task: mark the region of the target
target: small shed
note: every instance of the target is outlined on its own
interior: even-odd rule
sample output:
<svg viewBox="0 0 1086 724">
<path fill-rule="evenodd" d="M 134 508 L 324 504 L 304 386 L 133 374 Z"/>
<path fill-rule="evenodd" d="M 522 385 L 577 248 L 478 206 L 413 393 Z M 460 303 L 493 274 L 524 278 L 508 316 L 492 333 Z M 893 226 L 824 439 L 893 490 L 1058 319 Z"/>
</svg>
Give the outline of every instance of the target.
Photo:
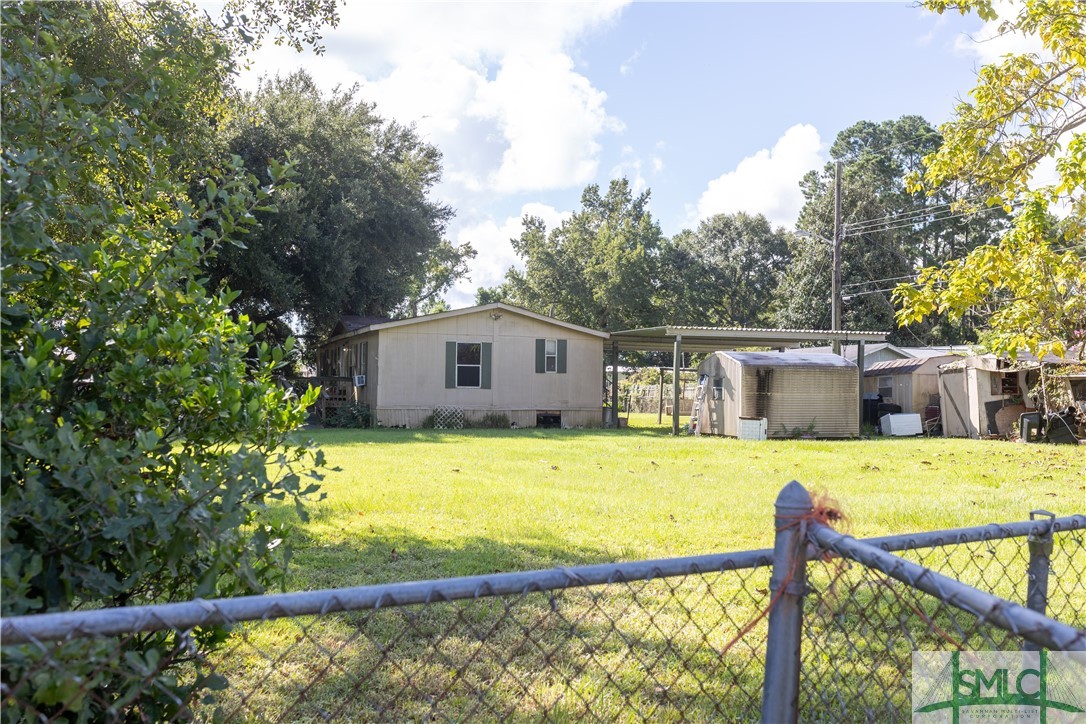
<svg viewBox="0 0 1086 724">
<path fill-rule="evenodd" d="M 979 438 L 992 435 L 1007 436 L 1013 432 L 1013 427 L 1022 413 L 1035 411 L 1039 406 L 1039 400 L 1030 395 L 1038 383 L 1040 362 L 1031 355 L 1020 352 L 1017 362 L 991 354 L 978 354 L 942 364 L 939 369 L 939 390 L 942 400 L 942 424 L 945 436 Z M 1061 368 L 1067 361 L 1048 354 L 1043 363 L 1053 369 Z"/>
<path fill-rule="evenodd" d="M 699 366 L 699 380 L 704 381 L 706 392 L 700 401 L 698 418 L 702 433 L 735 437 L 739 434 L 740 418 L 763 418 L 767 420 L 766 435 L 771 438 L 786 438 L 802 434 L 826 438 L 853 437 L 859 433 L 858 372 L 856 364 L 838 355 L 813 353 L 747 352 L 717 351 L 710 354 Z"/>
<path fill-rule="evenodd" d="M 941 355 L 924 358 L 909 358 L 879 362 L 866 369 L 864 373 L 864 392 L 881 394 L 883 402 L 899 405 L 902 413 L 912 413 L 921 414 L 926 419 L 925 412 L 927 408 L 940 406 L 939 381 L 939 366 L 956 358 L 952 355 Z"/>
</svg>

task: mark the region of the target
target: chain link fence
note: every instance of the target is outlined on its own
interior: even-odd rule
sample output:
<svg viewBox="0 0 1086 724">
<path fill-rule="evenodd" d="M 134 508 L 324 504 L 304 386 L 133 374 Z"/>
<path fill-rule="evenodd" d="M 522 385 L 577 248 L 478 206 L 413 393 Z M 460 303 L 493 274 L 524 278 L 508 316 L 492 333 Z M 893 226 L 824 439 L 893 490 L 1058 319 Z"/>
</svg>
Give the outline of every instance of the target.
<svg viewBox="0 0 1086 724">
<path fill-rule="evenodd" d="M 68 711 L 87 711 L 92 719 L 146 718 L 155 720 L 374 721 L 496 719 L 750 719 L 759 713 L 766 625 L 739 636 L 741 627 L 768 604 L 769 559 L 765 551 L 378 586 L 334 591 L 150 607 L 91 619 L 86 613 L 4 620 L 3 719 L 54 720 Z M 210 654 L 200 654 L 211 636 L 222 636 L 222 646 Z M 155 633 L 114 635 L 115 630 L 161 629 Z M 65 682 L 46 693 L 39 682 L 59 679 Z"/>
<path fill-rule="evenodd" d="M 868 540 L 865 544 L 837 534 L 816 520 L 783 518 L 777 511 L 777 549 L 211 601 L 10 618 L 2 620 L 2 721 L 196 721 L 606 720 L 751 720 L 771 717 L 765 708 L 788 698 L 804 720 L 881 721 L 910 719 L 909 676 L 912 650 L 1018 649 L 1038 636 L 1022 621 L 1049 630 L 1048 644 L 1066 645 L 1086 627 L 1086 516 Z M 782 694 L 780 656 L 770 653 L 790 607 L 798 612 L 794 692 Z M 1045 608 L 1054 621 L 1023 607 L 1039 587 L 1038 553 L 1049 551 Z M 783 531 L 810 562 L 772 569 Z"/>
<path fill-rule="evenodd" d="M 1020 631 L 1007 630 L 991 617 L 958 607 L 953 587 L 934 595 L 854 560 L 824 552 L 807 564 L 807 594 L 805 598 L 799 708 L 805 721 L 912 721 L 910 681 L 913 651 L 1014 651 L 1038 648 Z M 872 541 L 880 550 L 893 550 L 903 563 L 912 563 L 1009 603 L 1027 607 L 1030 590 L 1038 585 L 1036 574 L 1031 587 L 1031 544 L 1022 524 L 922 536 Z M 1050 618 L 1081 631 L 1086 628 L 1086 522 L 1081 516 L 1062 520 L 1051 535 L 1051 571 L 1040 607 Z"/>
</svg>

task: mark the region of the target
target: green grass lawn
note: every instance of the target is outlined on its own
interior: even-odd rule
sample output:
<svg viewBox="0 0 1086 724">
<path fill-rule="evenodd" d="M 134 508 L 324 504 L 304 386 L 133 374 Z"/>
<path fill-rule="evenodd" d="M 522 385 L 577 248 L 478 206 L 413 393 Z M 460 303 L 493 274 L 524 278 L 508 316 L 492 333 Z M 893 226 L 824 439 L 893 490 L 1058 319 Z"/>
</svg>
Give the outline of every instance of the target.
<svg viewBox="0 0 1086 724">
<path fill-rule="evenodd" d="M 285 507 L 275 514 L 297 526 L 290 589 L 313 589 L 770 547 L 774 535 L 773 502 L 782 486 L 794 478 L 835 498 L 848 515 L 847 531 L 859 537 L 1027 519 L 1035 507 L 1066 516 L 1086 509 L 1086 449 L 946 439 L 751 442 L 707 437 L 674 437 L 650 415 L 638 415 L 627 430 L 319 431 L 313 435 L 332 465 L 309 523 L 299 523 Z M 218 666 L 232 684 L 220 698 L 230 717 L 285 720 L 574 719 L 747 720 L 758 716 L 766 628 L 764 618 L 727 652 L 727 644 L 768 605 L 768 568 L 491 599 L 251 624 L 239 627 Z M 811 565 L 812 595 L 807 598 L 803 703 L 807 713 L 844 709 L 846 719 L 907 713 L 907 668 L 911 649 L 945 647 L 943 636 L 914 613 L 920 610 L 968 647 L 1017 645 L 1014 640 L 996 639 L 933 600 L 883 582 L 859 566 Z M 1004 541 L 905 554 L 1003 596 L 1024 599 L 1024 542 Z M 1060 614 L 1084 626 L 1086 553 L 1081 535 L 1059 544 L 1052 574 Z M 853 699 L 838 707 L 837 688 Z"/>
<path fill-rule="evenodd" d="M 655 416 L 645 415 L 627 430 L 424 431 L 420 430 L 318 431 L 313 435 L 335 470 L 322 483 L 326 499 L 311 506 L 311 522 L 299 525 L 292 588 L 307 589 L 579 564 L 700 554 L 772 546 L 773 503 L 781 487 L 793 478 L 836 499 L 849 517 L 848 532 L 861 537 L 1028 519 L 1030 509 L 1044 508 L 1063 516 L 1086 510 L 1086 448 L 946 439 L 884 439 L 841 441 L 743 441 L 710 437 L 673 437 L 655 425 Z"/>
</svg>

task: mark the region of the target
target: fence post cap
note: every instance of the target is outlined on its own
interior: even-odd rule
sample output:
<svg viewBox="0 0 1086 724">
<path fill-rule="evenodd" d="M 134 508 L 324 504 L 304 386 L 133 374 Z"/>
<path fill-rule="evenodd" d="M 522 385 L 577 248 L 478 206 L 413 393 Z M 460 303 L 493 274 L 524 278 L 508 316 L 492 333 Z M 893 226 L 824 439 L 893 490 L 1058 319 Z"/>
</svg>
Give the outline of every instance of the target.
<svg viewBox="0 0 1086 724">
<path fill-rule="evenodd" d="M 812 505 L 810 494 L 802 484 L 794 480 L 785 485 L 780 492 L 776 500 L 775 505 L 776 509 L 780 510 L 785 509 L 806 511 L 811 509 Z"/>
</svg>

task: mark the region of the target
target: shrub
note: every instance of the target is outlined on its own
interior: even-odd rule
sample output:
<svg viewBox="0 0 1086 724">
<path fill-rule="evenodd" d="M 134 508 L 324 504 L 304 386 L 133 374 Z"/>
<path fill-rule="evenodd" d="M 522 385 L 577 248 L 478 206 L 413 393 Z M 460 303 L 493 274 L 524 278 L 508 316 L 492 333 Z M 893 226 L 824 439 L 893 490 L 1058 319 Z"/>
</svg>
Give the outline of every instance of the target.
<svg viewBox="0 0 1086 724">
<path fill-rule="evenodd" d="M 287 532 L 263 515 L 269 504 L 291 503 L 303 515 L 302 500 L 315 491 L 322 456 L 294 435 L 316 393 L 296 397 L 274 382 L 290 351 L 254 342 L 262 327 L 230 309 L 235 294 L 204 289 L 200 264 L 223 243 L 234 243 L 253 223 L 253 210 L 269 207 L 272 187 L 259 188 L 236 160 L 215 158 L 213 128 L 232 67 L 231 52 L 212 25 L 184 5 L 2 4 L 2 53 L 3 270 L 0 447 L 2 451 L 2 612 L 3 616 L 254 594 L 282 581 L 290 551 Z M 170 719 L 200 690 L 224 685 L 193 663 L 224 639 L 224 630 L 209 626 L 186 634 L 167 632 L 114 641 L 72 640 L 47 653 L 34 647 L 4 649 L 3 682 L 12 702 L 33 702 L 37 711 L 4 712 L 4 718 L 77 721 Z M 272 164 L 273 186 L 286 181 L 289 169 Z"/>
<path fill-rule="evenodd" d="M 370 428 L 373 424 L 373 416 L 369 406 L 354 401 L 339 407 L 325 422 L 325 426 L 335 428 Z"/>
<path fill-rule="evenodd" d="M 510 421 L 508 416 L 502 413 L 490 412 L 484 415 L 480 418 L 471 422 L 470 427 L 481 429 L 508 429 L 510 426 Z"/>
</svg>

